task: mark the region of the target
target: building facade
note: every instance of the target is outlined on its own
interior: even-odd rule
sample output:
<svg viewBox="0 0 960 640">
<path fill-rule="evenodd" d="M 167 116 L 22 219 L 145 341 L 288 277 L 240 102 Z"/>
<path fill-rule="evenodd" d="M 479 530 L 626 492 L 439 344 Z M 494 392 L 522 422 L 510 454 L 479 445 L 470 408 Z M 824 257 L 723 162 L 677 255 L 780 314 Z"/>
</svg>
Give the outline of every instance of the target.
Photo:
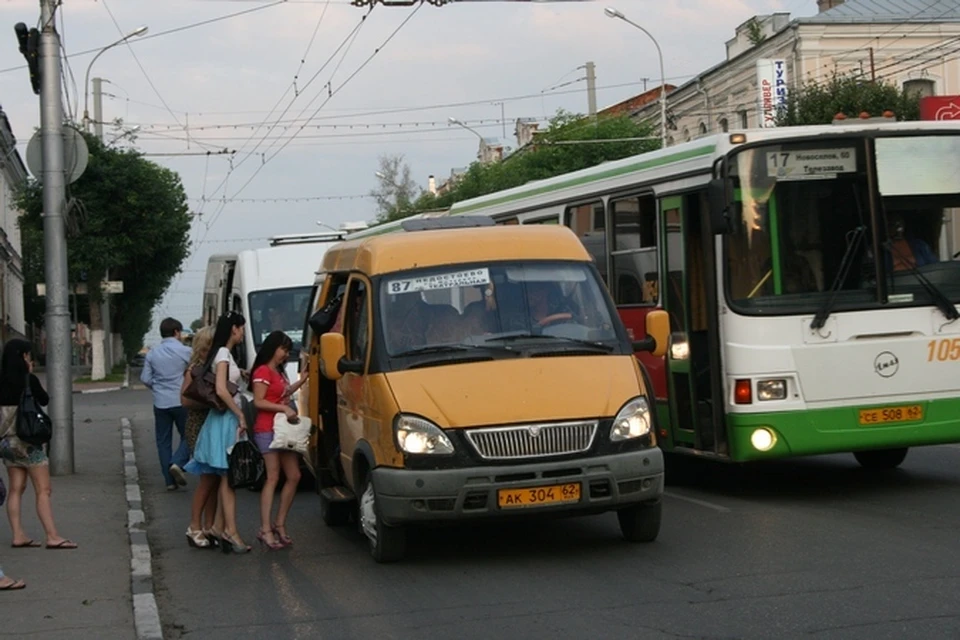
<svg viewBox="0 0 960 640">
<path fill-rule="evenodd" d="M 0 109 L 0 246 L 0 340 L 5 341 L 14 337 L 24 337 L 26 333 L 24 299 L 24 282 L 21 237 L 19 222 L 20 213 L 15 204 L 15 191 L 26 181 L 28 174 L 23 161 L 16 148 L 16 141 L 6 114 Z"/>
<path fill-rule="evenodd" d="M 723 131 L 771 126 L 778 102 L 793 88 L 808 83 L 826 80 L 836 73 L 887 82 L 925 96 L 960 94 L 960 0 L 819 0 L 817 15 L 793 19 L 786 13 L 757 16 L 739 26 L 733 39 L 726 43 L 727 59 L 667 94 L 668 145 Z M 653 101 L 633 111 L 633 117 L 660 126 L 658 104 Z"/>
</svg>

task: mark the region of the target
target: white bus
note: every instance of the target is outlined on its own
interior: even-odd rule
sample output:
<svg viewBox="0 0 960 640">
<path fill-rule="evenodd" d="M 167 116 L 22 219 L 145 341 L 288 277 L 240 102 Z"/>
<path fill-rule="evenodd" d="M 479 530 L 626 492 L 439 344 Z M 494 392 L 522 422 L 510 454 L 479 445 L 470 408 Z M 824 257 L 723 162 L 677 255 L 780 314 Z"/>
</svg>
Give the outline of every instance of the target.
<svg viewBox="0 0 960 640">
<path fill-rule="evenodd" d="M 851 451 L 864 467 L 891 468 L 901 464 L 909 447 L 960 441 L 960 312 L 960 261 L 954 261 L 960 245 L 960 122 L 894 122 L 886 118 L 819 126 L 773 128 L 720 134 L 455 204 L 448 215 L 489 215 L 502 224 L 566 224 L 583 239 L 636 341 L 644 338 L 644 318 L 651 309 L 664 308 L 671 317 L 671 345 L 663 359 L 637 353 L 654 384 L 659 406 L 659 444 L 664 450 L 733 462 Z"/>
</svg>

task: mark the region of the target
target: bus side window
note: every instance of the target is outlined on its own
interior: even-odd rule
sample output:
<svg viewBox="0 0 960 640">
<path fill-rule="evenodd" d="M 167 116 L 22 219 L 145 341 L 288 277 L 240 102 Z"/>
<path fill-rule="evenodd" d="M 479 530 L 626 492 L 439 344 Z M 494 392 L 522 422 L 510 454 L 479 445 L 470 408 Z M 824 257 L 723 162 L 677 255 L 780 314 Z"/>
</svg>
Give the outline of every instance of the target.
<svg viewBox="0 0 960 640">
<path fill-rule="evenodd" d="M 609 285 L 607 273 L 607 256 L 604 208 L 602 201 L 597 201 L 589 203 L 567 207 L 564 214 L 564 225 L 570 228 L 579 238 L 593 258 L 604 283 Z"/>
<path fill-rule="evenodd" d="M 617 305 L 656 305 L 659 299 L 658 283 L 659 277 L 656 225 L 656 201 L 652 193 L 611 201 L 611 217 L 613 224 L 613 248 L 611 252 L 613 272 L 613 294 Z"/>
<path fill-rule="evenodd" d="M 346 331 L 345 337 L 347 352 L 347 358 L 354 361 L 366 362 L 368 342 L 368 303 L 365 284 L 362 280 L 356 279 L 349 284 L 349 292 L 346 299 L 344 322 Z"/>
</svg>

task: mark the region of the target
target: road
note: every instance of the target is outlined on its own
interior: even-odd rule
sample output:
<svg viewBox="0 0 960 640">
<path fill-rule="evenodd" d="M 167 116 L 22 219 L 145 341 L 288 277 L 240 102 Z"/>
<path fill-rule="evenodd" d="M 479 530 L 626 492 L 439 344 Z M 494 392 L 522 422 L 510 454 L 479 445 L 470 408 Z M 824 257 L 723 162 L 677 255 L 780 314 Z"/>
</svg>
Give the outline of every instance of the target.
<svg viewBox="0 0 960 640">
<path fill-rule="evenodd" d="M 168 638 L 594 638 L 852 638 L 957 637 L 960 633 L 960 515 L 956 507 L 960 481 L 960 445 L 912 450 L 901 470 L 876 474 L 860 469 L 851 456 L 829 456 L 741 469 L 700 465 L 693 481 L 667 487 L 662 534 L 652 545 L 622 543 L 614 515 L 515 525 L 490 525 L 427 530 L 414 536 L 404 563 L 378 566 L 369 557 L 363 540 L 351 529 L 327 529 L 321 521 L 317 496 L 300 491 L 287 527 L 295 542 L 293 549 L 236 556 L 188 548 L 185 538 L 190 492 L 166 493 L 156 460 L 149 395 L 139 390 L 109 394 L 133 421 L 161 616 Z M 251 544 L 258 526 L 257 494 L 241 490 L 237 507 L 243 536 Z"/>
</svg>

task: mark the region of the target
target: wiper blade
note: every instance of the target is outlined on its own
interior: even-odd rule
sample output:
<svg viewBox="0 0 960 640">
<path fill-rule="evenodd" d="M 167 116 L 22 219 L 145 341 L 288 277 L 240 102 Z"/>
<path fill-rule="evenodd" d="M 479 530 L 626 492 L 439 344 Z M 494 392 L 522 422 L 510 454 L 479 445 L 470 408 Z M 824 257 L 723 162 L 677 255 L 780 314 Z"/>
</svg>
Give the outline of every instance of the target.
<svg viewBox="0 0 960 640">
<path fill-rule="evenodd" d="M 451 344 L 447 345 L 425 345 L 407 350 L 394 355 L 393 357 L 401 357 L 418 355 L 459 352 L 473 350 L 481 347 L 476 345 L 460 344 Z"/>
<path fill-rule="evenodd" d="M 837 294 L 846 279 L 853 264 L 853 258 L 862 241 L 866 231 L 866 225 L 861 225 L 853 229 L 853 234 L 842 257 L 840 267 L 833 283 L 828 291 L 828 295 L 817 312 L 810 326 L 814 330 L 821 329 L 825 324 L 835 303 Z"/>
<path fill-rule="evenodd" d="M 945 295 L 908 260 L 903 260 L 907 271 L 915 276 L 941 312 L 950 322 L 960 318 L 960 314 L 955 307 Z M 890 240 L 888 240 L 882 244 L 889 251 L 903 257 Z"/>
<path fill-rule="evenodd" d="M 540 334 L 524 333 L 519 334 L 512 334 L 487 338 L 486 341 L 512 341 L 526 339 L 536 339 L 559 340 L 576 344 L 604 351 L 608 353 L 613 351 L 614 347 L 604 343 L 562 336 Z"/>
</svg>

